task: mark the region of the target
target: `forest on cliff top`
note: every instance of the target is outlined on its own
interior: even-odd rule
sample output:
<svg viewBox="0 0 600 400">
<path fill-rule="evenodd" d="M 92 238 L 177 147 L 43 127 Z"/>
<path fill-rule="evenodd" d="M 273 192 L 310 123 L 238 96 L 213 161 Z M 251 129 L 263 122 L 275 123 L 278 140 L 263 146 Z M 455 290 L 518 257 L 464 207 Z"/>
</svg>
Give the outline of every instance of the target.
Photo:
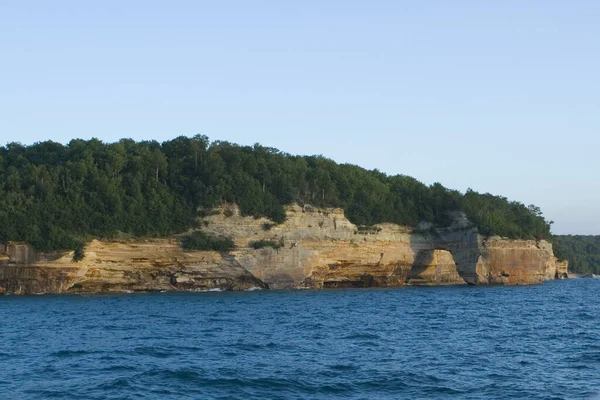
<svg viewBox="0 0 600 400">
<path fill-rule="evenodd" d="M 265 216 L 280 224 L 285 220 L 284 205 L 296 202 L 322 207 L 342 207 L 352 222 L 361 226 L 387 222 L 416 227 L 422 220 L 442 227 L 451 224 L 450 212 L 460 210 L 485 234 L 494 234 L 510 238 L 542 239 L 550 237 L 551 222 L 545 220 L 539 208 L 489 194 L 481 194 L 469 189 L 465 194 L 444 187 L 438 183 L 428 186 L 406 175 L 390 175 L 348 164 L 339 164 L 322 156 L 297 156 L 259 145 L 242 146 L 223 141 L 210 142 L 206 136 L 197 135 L 191 138 L 181 136 L 167 142 L 122 140 L 115 143 L 105 143 L 96 139 L 87 140 L 73 139 L 66 145 L 50 141 L 41 142 L 28 146 L 12 142 L 0 148 L 0 242 L 23 241 L 42 251 L 77 248 L 92 237 L 109 238 L 121 235 L 140 237 L 166 236 L 186 231 L 197 225 L 198 216 L 221 203 L 237 203 L 244 215 Z"/>
</svg>

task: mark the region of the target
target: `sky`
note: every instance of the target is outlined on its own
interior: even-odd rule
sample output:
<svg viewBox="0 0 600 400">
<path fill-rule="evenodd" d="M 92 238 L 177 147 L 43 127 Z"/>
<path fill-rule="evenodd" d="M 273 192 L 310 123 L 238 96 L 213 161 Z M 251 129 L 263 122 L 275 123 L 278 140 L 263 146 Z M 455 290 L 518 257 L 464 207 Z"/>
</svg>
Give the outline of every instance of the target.
<svg viewBox="0 0 600 400">
<path fill-rule="evenodd" d="M 600 234 L 600 64 L 600 2 L 596 0 L 414 1 L 322 1 L 200 1 L 104 0 L 100 2 L 0 0 L 0 146 L 13 141 L 25 144 L 48 140 L 67 143 L 74 138 L 98 138 L 109 143 L 124 138 L 165 141 L 180 135 L 205 134 L 211 139 L 251 145 L 257 142 L 293 154 L 321 154 L 338 162 L 355 164 L 387 173 L 410 175 L 427 184 L 438 182 L 452 189 L 488 192 L 540 207 L 557 234 Z"/>
</svg>

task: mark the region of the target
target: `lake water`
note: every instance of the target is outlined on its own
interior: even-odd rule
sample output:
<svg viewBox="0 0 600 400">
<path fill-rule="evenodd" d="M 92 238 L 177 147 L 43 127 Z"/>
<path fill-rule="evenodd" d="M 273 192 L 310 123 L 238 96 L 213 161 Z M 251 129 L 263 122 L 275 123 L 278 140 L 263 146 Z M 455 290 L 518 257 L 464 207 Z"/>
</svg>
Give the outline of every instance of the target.
<svg viewBox="0 0 600 400">
<path fill-rule="evenodd" d="M 215 398 L 231 399 L 472 398 L 600 398 L 600 280 L 581 279 L 521 287 L 450 287 L 350 290 L 124 294 L 120 295 L 0 297 L 0 398 L 114 399 Z"/>
</svg>

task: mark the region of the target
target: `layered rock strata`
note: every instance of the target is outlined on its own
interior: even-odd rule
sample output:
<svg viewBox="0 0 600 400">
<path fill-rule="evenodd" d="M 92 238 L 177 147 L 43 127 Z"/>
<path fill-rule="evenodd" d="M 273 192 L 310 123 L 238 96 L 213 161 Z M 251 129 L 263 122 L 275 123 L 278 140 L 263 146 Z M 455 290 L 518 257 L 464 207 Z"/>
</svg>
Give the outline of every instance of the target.
<svg viewBox="0 0 600 400">
<path fill-rule="evenodd" d="M 40 254 L 25 245 L 15 244 L 0 247 L 0 293 L 64 293 L 169 290 L 243 290 L 251 288 L 324 288 L 464 284 L 533 284 L 552 279 L 567 277 L 567 264 L 554 258 L 551 245 L 544 241 L 506 240 L 496 237 L 483 237 L 463 216 L 457 215 L 453 226 L 441 230 L 423 226 L 420 231 L 392 224 L 382 224 L 362 229 L 349 222 L 341 209 L 319 209 L 294 205 L 287 208 L 287 221 L 277 226 L 265 218 L 242 217 L 235 206 L 224 206 L 202 221 L 203 231 L 233 237 L 238 250 L 227 253 L 198 251 L 186 252 L 180 249 L 177 238 L 126 243 L 93 241 L 85 247 L 85 258 L 79 262 L 72 262 L 73 253 Z M 254 249 L 252 243 L 260 240 L 267 241 L 274 246 Z"/>
<path fill-rule="evenodd" d="M 74 264 L 72 251 L 54 259 L 33 252 L 28 246 L 12 244 L 4 247 L 5 258 L 0 260 L 0 293 L 16 294 L 120 292 L 141 291 L 202 291 L 214 289 L 223 290 L 243 290 L 253 288 L 268 288 L 267 284 L 256 278 L 238 263 L 233 256 L 214 252 L 182 252 L 176 240 L 157 240 L 133 243 L 102 242 L 94 240 L 85 247 L 85 259 Z"/>
</svg>

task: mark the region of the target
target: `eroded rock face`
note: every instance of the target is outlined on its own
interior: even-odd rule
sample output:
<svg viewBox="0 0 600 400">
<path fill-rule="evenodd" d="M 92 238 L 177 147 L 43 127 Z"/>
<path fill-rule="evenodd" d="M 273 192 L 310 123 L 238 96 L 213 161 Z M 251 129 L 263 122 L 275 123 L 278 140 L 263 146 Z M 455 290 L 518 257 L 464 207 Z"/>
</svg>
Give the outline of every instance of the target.
<svg viewBox="0 0 600 400">
<path fill-rule="evenodd" d="M 244 290 L 252 287 L 291 288 L 303 287 L 324 288 L 460 284 L 532 284 L 567 276 L 567 263 L 556 261 L 550 244 L 546 242 L 507 240 L 483 237 L 463 218 L 456 218 L 455 226 L 418 233 L 409 228 L 392 224 L 381 224 L 367 230 L 361 230 L 346 219 L 341 209 L 319 209 L 294 205 L 287 208 L 287 222 L 276 226 L 269 220 L 240 216 L 236 206 L 223 207 L 220 213 L 204 218 L 203 230 L 216 234 L 232 236 L 238 249 L 227 254 L 199 251 L 186 253 L 180 249 L 176 239 L 168 239 L 129 243 L 91 241 L 86 247 L 84 260 L 73 264 L 72 253 L 39 254 L 22 244 L 0 245 L 0 293 L 55 293 L 168 290 Z M 253 249 L 250 242 L 262 239 L 272 241 L 282 247 Z"/>
<path fill-rule="evenodd" d="M 240 216 L 235 207 L 231 208 L 234 216 L 226 217 L 224 213 L 207 218 L 206 229 L 218 234 L 229 234 L 233 236 L 239 249 L 233 253 L 238 261 L 253 274 L 275 288 L 311 287 L 316 288 L 399 286 L 421 282 L 428 284 L 535 284 L 555 277 L 556 273 L 566 273 L 566 264 L 557 261 L 548 242 L 504 240 L 484 237 L 462 216 L 457 216 L 454 226 L 420 233 L 408 228 L 392 224 L 380 224 L 368 230 L 360 230 L 346 219 L 341 209 L 320 209 L 292 206 L 287 209 L 287 221 L 283 224 L 263 229 L 270 221 Z M 260 239 L 283 241 L 284 246 L 278 250 L 270 249 L 253 250 L 248 247 L 249 242 Z M 431 271 L 436 271 L 434 280 Z"/>
<path fill-rule="evenodd" d="M 567 279 L 569 278 L 568 267 L 568 261 L 557 261 L 556 264 L 556 270 L 554 278 L 557 279 Z"/>
<path fill-rule="evenodd" d="M 524 241 L 517 240 L 509 241 L 495 237 L 485 240 L 482 252 L 485 262 L 479 272 L 484 276 L 487 274 L 489 284 L 525 284 L 540 283 L 544 281 L 553 279 L 563 271 L 565 263 L 558 263 L 552 252 L 552 247 L 548 242 Z"/>
<path fill-rule="evenodd" d="M 76 263 L 72 262 L 73 253 L 68 253 L 52 261 L 32 261 L 45 258 L 38 255 L 28 258 L 29 263 L 20 263 L 9 255 L 0 268 L 0 293 L 15 294 L 118 292 L 136 291 L 198 291 L 214 289 L 227 290 L 243 290 L 255 287 L 268 288 L 266 284 L 255 277 L 245 269 L 230 255 L 213 252 L 182 252 L 176 241 L 164 240 L 157 240 L 140 243 L 124 243 L 102 242 L 94 240 L 85 247 L 85 259 Z M 14 254 L 13 248 L 21 245 L 9 245 L 5 253 Z"/>
</svg>

